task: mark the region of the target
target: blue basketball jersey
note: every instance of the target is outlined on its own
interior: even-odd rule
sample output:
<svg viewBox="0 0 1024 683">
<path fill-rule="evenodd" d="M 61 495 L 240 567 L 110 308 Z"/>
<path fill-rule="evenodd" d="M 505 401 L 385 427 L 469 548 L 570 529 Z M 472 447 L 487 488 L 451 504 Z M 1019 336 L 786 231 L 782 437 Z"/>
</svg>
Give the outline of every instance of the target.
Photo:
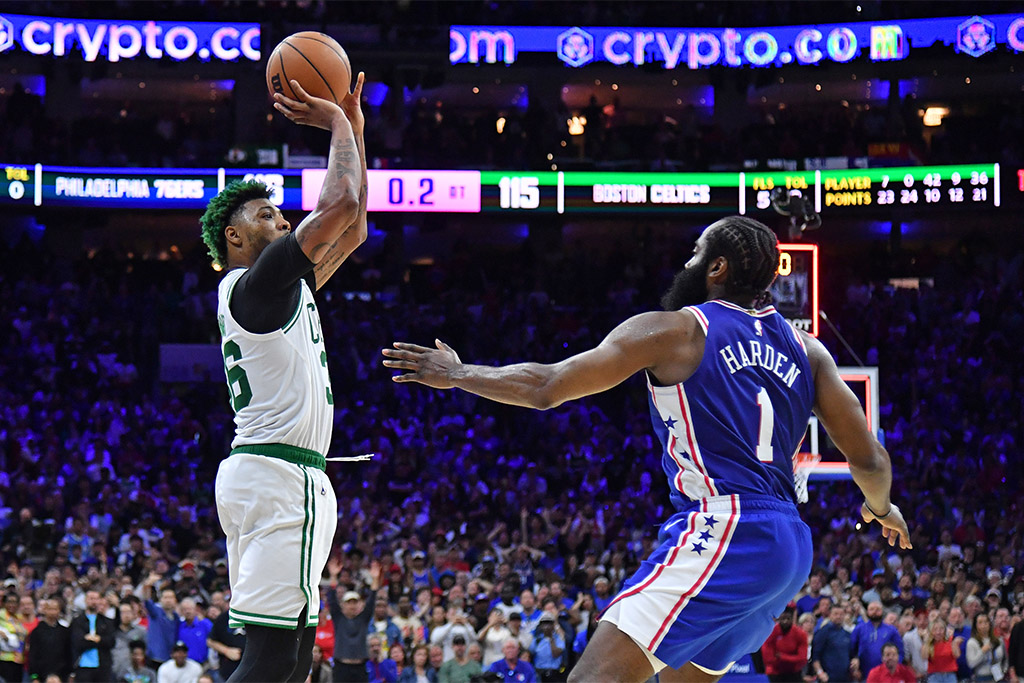
<svg viewBox="0 0 1024 683">
<path fill-rule="evenodd" d="M 814 401 L 813 377 L 804 344 L 795 329 L 771 306 L 751 312 L 727 301 L 716 300 L 684 309 L 694 314 L 706 336 L 704 355 L 695 373 L 683 383 L 669 386 L 654 386 L 648 374 L 649 401 L 653 425 L 663 447 L 662 465 L 669 481 L 672 503 L 680 512 L 699 499 L 732 494 L 755 494 L 795 503 L 792 460 L 806 432 Z"/>
</svg>

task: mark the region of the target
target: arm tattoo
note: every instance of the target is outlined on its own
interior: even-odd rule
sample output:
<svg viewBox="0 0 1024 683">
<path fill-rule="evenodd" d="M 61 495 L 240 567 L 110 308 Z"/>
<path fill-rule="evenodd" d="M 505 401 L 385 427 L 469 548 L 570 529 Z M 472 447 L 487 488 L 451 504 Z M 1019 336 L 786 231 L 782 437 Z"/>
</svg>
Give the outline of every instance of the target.
<svg viewBox="0 0 1024 683">
<path fill-rule="evenodd" d="M 311 250 L 310 259 L 315 262 L 319 262 L 326 249 L 327 250 L 334 246 L 326 242 L 321 242 L 323 243 L 318 244 Z"/>
<path fill-rule="evenodd" d="M 336 178 L 340 180 L 349 174 L 353 173 L 353 161 L 358 161 L 358 154 L 352 150 L 352 145 L 350 140 L 338 140 L 333 147 Z"/>
</svg>

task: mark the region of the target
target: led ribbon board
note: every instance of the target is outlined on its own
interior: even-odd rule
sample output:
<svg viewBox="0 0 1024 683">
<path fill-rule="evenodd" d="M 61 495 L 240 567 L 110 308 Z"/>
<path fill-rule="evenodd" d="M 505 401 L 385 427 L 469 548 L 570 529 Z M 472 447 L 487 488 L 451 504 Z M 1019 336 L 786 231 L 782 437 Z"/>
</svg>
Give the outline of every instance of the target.
<svg viewBox="0 0 1024 683">
<path fill-rule="evenodd" d="M 489 26 L 451 25 L 450 30 L 450 64 L 514 63 L 522 52 L 551 54 L 570 67 L 582 67 L 598 61 L 620 66 L 661 64 L 665 69 L 719 67 L 756 67 L 834 62 L 845 63 L 866 54 L 871 61 L 905 60 L 913 50 L 943 44 L 960 53 L 977 58 L 1000 47 L 1016 52 L 1024 52 L 1024 13 L 923 19 L 749 28 L 565 27 Z"/>
<path fill-rule="evenodd" d="M 143 58 L 154 60 L 169 59 L 179 61 L 197 57 L 201 60 L 234 61 L 240 59 L 256 62 L 260 60 L 260 25 L 253 23 L 181 22 L 114 20 L 90 20 L 9 14 L 2 14 L 0 18 L 0 52 L 16 49 L 36 55 L 66 56 L 76 54 L 88 62 L 104 61 L 117 62 L 123 59 Z"/>
<path fill-rule="evenodd" d="M 808 198 L 822 215 L 888 216 L 894 211 L 938 213 L 955 208 L 994 208 L 1002 205 L 999 163 L 946 166 L 740 173 L 557 172 L 442 170 L 368 170 L 368 211 L 377 212 L 483 213 L 523 217 L 529 213 L 651 215 L 676 216 L 697 213 L 725 214 L 736 213 L 768 218 L 773 215 L 771 193 L 778 189 Z M 6 164 L 0 174 L 0 204 L 75 207 L 201 209 L 229 181 L 255 179 L 265 181 L 273 192 L 272 200 L 284 210 L 313 210 L 327 173 L 324 169 L 224 169 L 104 168 Z M 1013 195 L 1019 178 L 1013 172 Z"/>
</svg>

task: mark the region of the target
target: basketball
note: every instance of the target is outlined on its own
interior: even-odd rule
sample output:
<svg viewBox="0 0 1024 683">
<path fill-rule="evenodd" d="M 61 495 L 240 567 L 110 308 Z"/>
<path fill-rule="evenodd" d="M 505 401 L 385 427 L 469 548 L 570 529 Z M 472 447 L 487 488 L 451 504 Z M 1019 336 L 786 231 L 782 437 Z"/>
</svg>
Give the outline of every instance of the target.
<svg viewBox="0 0 1024 683">
<path fill-rule="evenodd" d="M 313 31 L 305 31 L 290 35 L 279 43 L 270 55 L 266 69 L 267 86 L 272 96 L 276 91 L 292 99 L 298 99 L 290 84 L 290 80 L 296 80 L 309 95 L 328 100 L 338 104 L 349 91 L 352 78 L 351 64 L 345 51 L 336 40 L 325 34 Z"/>
</svg>

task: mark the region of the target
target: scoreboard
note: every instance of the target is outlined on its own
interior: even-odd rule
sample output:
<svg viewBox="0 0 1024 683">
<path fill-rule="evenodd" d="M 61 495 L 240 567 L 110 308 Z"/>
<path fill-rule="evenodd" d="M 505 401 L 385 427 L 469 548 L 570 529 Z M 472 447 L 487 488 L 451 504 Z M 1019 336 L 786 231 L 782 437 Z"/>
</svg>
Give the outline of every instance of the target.
<svg viewBox="0 0 1024 683">
<path fill-rule="evenodd" d="M 784 188 L 791 193 L 807 196 L 813 194 L 815 211 L 826 215 L 833 212 L 856 213 L 895 207 L 952 208 L 967 206 L 1000 207 L 999 164 L 975 165 L 889 168 L 853 170 L 741 174 L 745 190 L 741 200 L 740 213 L 771 210 L 771 192 L 776 188 Z"/>
<path fill-rule="evenodd" d="M 368 171 L 368 210 L 372 212 L 416 212 L 479 213 L 524 217 L 530 213 L 677 216 L 691 213 L 748 214 L 771 212 L 771 193 L 779 188 L 812 200 L 816 211 L 823 215 L 874 215 L 900 210 L 941 212 L 959 208 L 996 208 L 1002 205 L 999 163 L 963 165 L 781 172 L 699 173 L 435 170 L 408 170 L 372 169 Z M 0 203 L 11 205 L 143 209 L 201 209 L 231 180 L 257 178 L 267 183 L 282 210 L 312 210 L 319 195 L 327 171 L 320 169 L 192 169 L 96 168 L 6 164 L 0 178 Z M 1024 175 L 1014 177 L 1012 191 L 1024 184 Z"/>
</svg>

